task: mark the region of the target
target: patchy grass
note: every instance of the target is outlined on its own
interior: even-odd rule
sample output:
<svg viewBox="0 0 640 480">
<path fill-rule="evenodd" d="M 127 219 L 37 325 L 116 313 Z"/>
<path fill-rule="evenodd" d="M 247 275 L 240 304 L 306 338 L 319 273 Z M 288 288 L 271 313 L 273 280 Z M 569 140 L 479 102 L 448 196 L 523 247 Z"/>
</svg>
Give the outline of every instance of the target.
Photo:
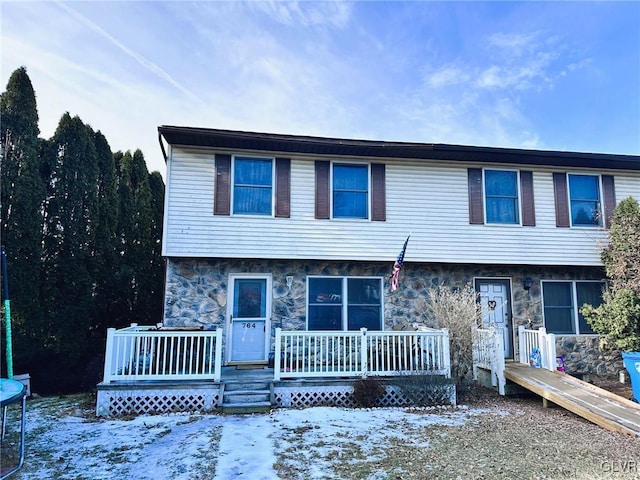
<svg viewBox="0 0 640 480">
<path fill-rule="evenodd" d="M 560 408 L 543 409 L 538 398 L 505 399 L 483 389 L 477 389 L 465 399 L 469 406 L 402 409 L 344 409 L 321 407 L 302 410 L 277 410 L 268 415 L 238 417 L 230 416 L 177 414 L 110 419 L 95 418 L 91 396 L 77 396 L 29 400 L 28 407 L 26 466 L 14 479 L 39 479 L 184 478 L 208 480 L 216 478 L 317 479 L 373 480 L 450 479 L 615 479 L 640 478 L 640 440 L 604 430 Z M 252 459 L 256 461 L 244 473 L 235 466 Z M 236 444 L 233 435 L 243 435 L 238 437 L 244 444 Z M 7 442 L 17 433 L 9 429 Z M 226 443 L 225 451 L 220 450 L 221 443 Z M 9 459 L 3 454 L 3 465 Z"/>
</svg>

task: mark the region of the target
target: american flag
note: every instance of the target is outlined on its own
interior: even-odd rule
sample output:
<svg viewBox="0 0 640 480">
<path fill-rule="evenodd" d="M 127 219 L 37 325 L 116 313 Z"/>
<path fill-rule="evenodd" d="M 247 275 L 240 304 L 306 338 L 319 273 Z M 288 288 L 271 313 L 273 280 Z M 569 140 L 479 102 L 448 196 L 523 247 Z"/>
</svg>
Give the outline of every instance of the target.
<svg viewBox="0 0 640 480">
<path fill-rule="evenodd" d="M 404 243 L 403 247 L 395 262 L 394 263 L 392 272 L 391 277 L 391 293 L 398 289 L 399 283 L 399 274 L 404 262 L 405 253 L 410 236 L 409 235 Z"/>
</svg>

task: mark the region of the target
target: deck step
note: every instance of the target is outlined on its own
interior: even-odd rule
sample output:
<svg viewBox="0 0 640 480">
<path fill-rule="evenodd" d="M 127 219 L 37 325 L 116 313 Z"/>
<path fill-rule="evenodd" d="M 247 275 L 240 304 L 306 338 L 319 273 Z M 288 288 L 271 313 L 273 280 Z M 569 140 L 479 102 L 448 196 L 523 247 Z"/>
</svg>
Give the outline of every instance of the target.
<svg viewBox="0 0 640 480">
<path fill-rule="evenodd" d="M 236 403 L 223 404 L 222 409 L 223 414 L 243 414 L 262 413 L 266 413 L 270 411 L 272 406 L 270 401 L 264 402 L 258 402 Z"/>
<path fill-rule="evenodd" d="M 232 404 L 245 403 L 266 402 L 270 402 L 270 390 L 242 390 L 230 391 L 226 390 L 224 394 L 223 404 L 232 403 Z"/>
<path fill-rule="evenodd" d="M 267 381 L 242 381 L 240 382 L 236 381 L 234 382 L 225 382 L 225 392 L 238 391 L 254 391 L 263 390 L 270 391 L 271 383 Z"/>
<path fill-rule="evenodd" d="M 239 414 L 262 413 L 270 411 L 272 405 L 271 400 L 272 382 L 254 381 L 231 382 L 224 385 L 222 400 L 222 412 L 226 414 Z"/>
</svg>

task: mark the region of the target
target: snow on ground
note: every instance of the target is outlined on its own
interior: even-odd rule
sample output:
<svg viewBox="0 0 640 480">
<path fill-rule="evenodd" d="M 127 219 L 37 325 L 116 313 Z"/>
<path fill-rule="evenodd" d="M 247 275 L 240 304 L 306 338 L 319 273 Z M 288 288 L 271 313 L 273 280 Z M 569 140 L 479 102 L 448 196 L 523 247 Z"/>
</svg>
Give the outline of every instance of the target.
<svg viewBox="0 0 640 480">
<path fill-rule="evenodd" d="M 28 437 L 26 465 L 15 479 L 130 479 L 204 479 L 227 480 L 239 478 L 269 480 L 281 478 L 283 472 L 311 479 L 333 478 L 331 459 L 346 460 L 354 465 L 370 462 L 381 456 L 389 442 L 405 442 L 408 447 L 428 446 L 419 431 L 433 425 L 461 425 L 483 412 L 478 409 L 454 408 L 411 411 L 397 408 L 353 409 L 319 407 L 300 410 L 284 409 L 261 415 L 227 416 L 211 414 L 187 414 L 149 415 L 120 419 L 99 419 L 79 407 L 78 399 L 72 401 L 39 399 L 30 401 L 27 408 L 27 431 Z"/>
</svg>

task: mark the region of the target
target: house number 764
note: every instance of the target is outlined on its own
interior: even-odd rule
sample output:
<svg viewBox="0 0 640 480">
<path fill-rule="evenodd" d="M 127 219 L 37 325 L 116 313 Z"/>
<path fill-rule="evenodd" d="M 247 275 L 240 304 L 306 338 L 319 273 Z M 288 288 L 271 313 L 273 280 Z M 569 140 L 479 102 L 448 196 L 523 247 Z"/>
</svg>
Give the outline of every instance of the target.
<svg viewBox="0 0 640 480">
<path fill-rule="evenodd" d="M 242 327 L 247 329 L 252 328 L 256 328 L 256 324 L 254 323 L 244 323 L 243 322 Z"/>
</svg>

